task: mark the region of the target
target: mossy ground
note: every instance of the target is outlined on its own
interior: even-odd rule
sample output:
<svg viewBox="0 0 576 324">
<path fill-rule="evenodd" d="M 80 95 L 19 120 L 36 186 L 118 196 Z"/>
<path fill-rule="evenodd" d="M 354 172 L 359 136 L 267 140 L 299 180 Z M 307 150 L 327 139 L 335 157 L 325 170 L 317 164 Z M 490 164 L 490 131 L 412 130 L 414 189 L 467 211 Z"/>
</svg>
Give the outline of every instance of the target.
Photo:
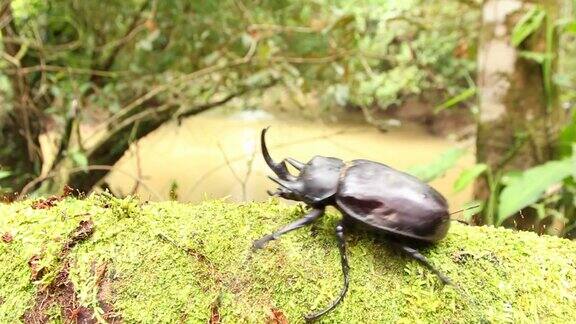
<svg viewBox="0 0 576 324">
<path fill-rule="evenodd" d="M 32 209 L 30 200 L 0 206 L 0 235 L 9 234 L 10 242 L 0 240 L 0 324 L 22 321 L 24 313 L 35 305 L 37 292 L 54 280 L 63 262 L 60 252 L 68 236 L 82 220 L 92 219 L 94 226 L 93 234 L 72 248 L 67 257 L 70 266 L 69 277 L 75 288 L 78 303 L 92 310 L 95 320 L 102 321 L 113 312 L 122 322 L 159 323 L 177 322 L 206 323 L 216 312 L 224 323 L 262 323 L 274 317 L 273 312 L 284 315 L 289 322 L 303 322 L 303 315 L 326 305 L 338 294 L 341 284 L 340 262 L 333 229 L 339 218 L 336 212 L 329 213 L 321 220 L 314 237 L 307 228 L 298 230 L 268 245 L 266 249 L 253 253 L 250 248 L 252 241 L 300 216 L 303 208 L 286 206 L 278 202 L 237 204 L 215 201 L 192 205 L 171 202 L 145 203 L 133 198 L 121 199 L 100 195 L 81 200 L 67 199 L 48 209 Z M 576 243 L 561 239 L 486 227 L 470 227 L 454 223 L 447 238 L 423 252 L 436 266 L 460 286 L 460 290 L 441 285 L 435 276 L 413 261 L 392 251 L 384 242 L 364 233 L 351 232 L 347 234 L 351 274 L 350 290 L 343 303 L 322 321 L 340 323 L 415 323 L 530 322 L 567 323 L 576 319 Z M 40 280 L 33 281 L 28 261 L 35 255 L 40 257 L 39 263 L 45 274 Z M 67 321 L 58 307 L 51 307 L 49 316 L 55 322 Z M 106 310 L 102 301 L 102 279 L 109 283 L 106 294 L 112 309 Z M 105 269 L 105 278 L 95 269 Z"/>
</svg>

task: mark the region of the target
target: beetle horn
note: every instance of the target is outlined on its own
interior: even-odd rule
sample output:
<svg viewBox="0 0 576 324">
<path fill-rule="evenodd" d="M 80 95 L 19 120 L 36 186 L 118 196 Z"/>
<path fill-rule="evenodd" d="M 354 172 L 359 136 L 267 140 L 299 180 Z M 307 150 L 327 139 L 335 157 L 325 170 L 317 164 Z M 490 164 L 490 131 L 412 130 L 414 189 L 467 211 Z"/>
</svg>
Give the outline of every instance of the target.
<svg viewBox="0 0 576 324">
<path fill-rule="evenodd" d="M 266 146 L 265 135 L 269 127 L 267 127 L 262 130 L 261 135 L 261 148 L 264 159 L 266 163 L 279 178 L 283 180 L 292 180 L 295 178 L 289 172 L 286 165 L 283 161 L 279 163 L 275 163 L 271 157 Z"/>
<path fill-rule="evenodd" d="M 292 158 L 286 158 L 286 161 L 299 171 L 301 171 L 305 164 L 296 160 Z"/>
</svg>

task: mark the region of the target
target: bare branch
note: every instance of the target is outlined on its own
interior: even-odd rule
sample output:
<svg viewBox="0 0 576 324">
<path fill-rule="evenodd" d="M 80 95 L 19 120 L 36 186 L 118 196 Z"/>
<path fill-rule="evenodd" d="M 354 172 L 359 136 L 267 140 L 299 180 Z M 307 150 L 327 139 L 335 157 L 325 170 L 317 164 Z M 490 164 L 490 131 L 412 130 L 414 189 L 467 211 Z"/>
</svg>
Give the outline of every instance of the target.
<svg viewBox="0 0 576 324">
<path fill-rule="evenodd" d="M 14 95 L 14 111 L 8 115 L 14 120 L 15 124 L 22 128 L 21 136 L 26 140 L 26 148 L 30 161 L 37 161 L 41 156 L 37 135 L 40 132 L 39 121 L 34 114 L 38 112 L 33 102 L 29 84 L 23 74 L 19 73 L 10 78 Z M 3 1 L 0 8 L 0 16 L 1 26 L 0 31 L 1 39 L 8 37 L 18 37 L 18 33 L 13 19 L 11 7 L 11 1 Z M 13 44 L 3 44 L 4 54 L 2 57 L 10 61 L 18 67 L 20 66 L 20 57 L 25 54 L 24 46 L 16 46 Z"/>
<path fill-rule="evenodd" d="M 282 56 L 276 57 L 272 57 L 271 60 L 273 62 L 286 62 L 296 64 L 319 64 L 330 63 L 338 60 L 350 53 L 340 53 L 322 57 L 286 57 Z"/>
<path fill-rule="evenodd" d="M 191 81 L 198 78 L 220 71 L 230 68 L 235 67 L 249 63 L 253 57 L 257 47 L 257 42 L 254 41 L 246 54 L 243 58 L 234 61 L 230 63 L 217 64 L 182 76 L 170 82 L 157 86 L 153 88 L 145 94 L 132 101 L 132 102 L 122 108 L 115 114 L 103 122 L 97 130 L 99 130 L 121 119 L 125 116 L 131 114 L 134 110 L 138 108 L 145 102 L 153 98 L 159 94 L 172 88 Z"/>
<path fill-rule="evenodd" d="M 118 55 L 125 45 L 137 35 L 140 31 L 145 30 L 145 22 L 140 22 L 140 18 L 143 12 L 148 5 L 148 1 L 144 1 L 139 9 L 132 17 L 131 22 L 123 36 L 119 39 L 107 44 L 103 46 L 104 48 L 111 47 L 112 51 L 105 60 L 100 66 L 100 70 L 109 70 L 113 65 Z"/>
<path fill-rule="evenodd" d="M 247 163 L 247 168 L 242 184 L 242 188 L 243 200 L 246 201 L 247 199 L 247 183 L 252 173 L 253 167 L 253 163 L 255 159 L 257 151 L 256 146 L 257 148 L 257 144 L 252 153 L 252 155 L 250 159 Z"/>
<path fill-rule="evenodd" d="M 54 45 L 46 44 L 42 44 L 33 40 L 24 38 L 16 37 L 6 37 L 2 39 L 3 42 L 8 44 L 25 45 L 32 49 L 37 50 L 41 50 L 53 52 L 57 52 L 73 50 L 77 48 L 83 44 L 79 40 L 75 40 L 68 43 Z"/>
<path fill-rule="evenodd" d="M 252 172 L 253 161 L 254 161 L 256 154 L 256 149 L 254 149 L 250 159 L 247 162 L 247 168 L 243 178 L 238 175 L 238 174 L 232 166 L 232 164 L 228 158 L 226 153 L 221 144 L 222 143 L 218 143 L 218 146 L 222 154 L 226 164 L 232 173 L 235 179 L 237 180 L 241 187 L 242 193 L 242 198 L 245 202 L 247 199 L 247 182 Z"/>
<path fill-rule="evenodd" d="M 288 33 L 292 32 L 303 33 L 317 33 L 320 31 L 311 27 L 301 26 L 286 26 L 270 24 L 253 24 L 248 26 L 248 31 L 270 31 L 276 33 Z"/>
<path fill-rule="evenodd" d="M 228 166 L 228 167 L 236 180 L 241 184 L 242 184 L 242 180 L 238 174 L 236 172 L 232 166 L 227 156 L 225 151 L 222 146 L 221 143 L 218 143 L 218 146 L 221 152 L 225 162 L 226 166 Z"/>
<path fill-rule="evenodd" d="M 334 136 L 340 135 L 346 133 L 352 133 L 353 131 L 340 130 L 335 132 L 324 135 L 307 138 L 285 143 L 278 145 L 273 146 L 268 148 L 278 148 L 290 146 L 298 144 L 305 143 L 315 140 L 322 139 L 328 139 Z M 211 175 L 223 168 L 226 167 L 226 164 L 221 164 L 207 171 L 203 174 L 200 177 L 188 191 L 187 194 L 188 195 L 192 194 L 195 190 L 199 188 L 202 183 Z M 228 159 L 230 163 L 246 159 L 248 158 L 245 154 L 241 154 Z"/>
<path fill-rule="evenodd" d="M 157 192 L 150 187 L 141 179 L 133 174 L 109 165 L 89 165 L 84 167 L 79 167 L 73 168 L 68 171 L 68 174 L 73 174 L 86 171 L 95 170 L 116 171 L 128 176 L 137 181 L 151 193 L 159 200 L 163 199 Z M 23 199 L 35 186 L 44 181 L 48 179 L 56 176 L 60 174 L 58 171 L 53 171 L 45 175 L 38 177 L 26 184 L 18 195 L 17 200 Z"/>
<path fill-rule="evenodd" d="M 98 142 L 87 154 L 89 161 L 94 164 L 102 164 L 111 165 L 117 162 L 122 156 L 129 144 L 128 138 L 131 127 L 135 122 L 139 122 L 139 127 L 135 130 L 134 139 L 140 139 L 153 131 L 171 119 L 181 105 L 167 104 L 162 106 L 161 112 L 156 109 L 149 109 L 142 112 L 129 123 L 124 123 L 121 128 L 114 128 L 114 132 L 108 132 L 105 137 Z M 200 113 L 207 110 L 224 104 L 229 101 L 250 91 L 271 86 L 275 83 L 271 82 L 261 87 L 245 87 L 218 100 L 195 106 L 182 113 L 179 117 L 182 118 Z M 71 177 L 69 183 L 78 189 L 89 191 L 92 186 L 105 176 L 107 172 L 99 171 L 88 174 L 77 174 Z"/>
<path fill-rule="evenodd" d="M 5 73 L 10 75 L 17 74 L 28 74 L 38 72 L 66 72 L 72 74 L 78 74 L 95 75 L 103 77 L 115 78 L 122 74 L 126 74 L 131 72 L 125 71 L 111 71 L 99 70 L 80 68 L 69 67 L 50 65 L 37 65 L 35 66 L 31 66 L 15 69 L 8 69 L 4 70 Z"/>
<path fill-rule="evenodd" d="M 77 118 L 78 112 L 78 106 L 79 104 L 77 99 L 72 101 L 72 102 L 66 117 L 65 123 L 64 132 L 60 141 L 60 144 L 52 165 L 54 169 L 64 157 L 64 152 L 68 150 L 70 141 L 73 131 L 74 122 Z"/>
<path fill-rule="evenodd" d="M 139 146 L 138 141 L 134 141 L 132 144 L 134 147 L 134 153 L 136 161 L 136 170 L 138 178 L 143 178 L 142 175 L 141 160 Z M 139 181 L 135 181 L 134 185 L 130 192 L 131 195 L 135 195 L 139 188 L 140 183 Z"/>
<path fill-rule="evenodd" d="M 20 61 L 15 57 L 10 55 L 6 52 L 3 51 L 1 54 L 3 59 L 7 61 L 17 67 L 20 67 Z"/>
</svg>

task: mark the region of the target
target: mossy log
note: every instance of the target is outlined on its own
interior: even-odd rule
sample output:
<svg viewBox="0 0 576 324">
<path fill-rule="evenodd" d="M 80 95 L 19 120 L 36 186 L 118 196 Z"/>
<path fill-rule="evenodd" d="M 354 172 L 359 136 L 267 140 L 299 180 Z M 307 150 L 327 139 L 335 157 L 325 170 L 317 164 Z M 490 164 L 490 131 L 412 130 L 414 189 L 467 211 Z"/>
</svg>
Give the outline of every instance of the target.
<svg viewBox="0 0 576 324">
<path fill-rule="evenodd" d="M 96 195 L 83 200 L 69 198 L 59 202 L 40 203 L 29 201 L 0 205 L 0 323 L 81 321 L 85 322 L 194 323 L 287 323 L 303 322 L 303 315 L 325 306 L 337 295 L 342 282 L 339 258 L 333 229 L 340 216 L 335 212 L 330 212 L 320 220 L 312 236 L 310 229 L 301 229 L 269 244 L 265 250 L 252 252 L 250 248 L 253 240 L 300 216 L 304 212 L 300 206 L 286 206 L 279 202 L 235 204 L 222 201 L 211 201 L 195 205 L 171 202 L 147 203 L 133 198 L 119 199 L 104 195 Z M 434 275 L 413 261 L 391 250 L 386 241 L 361 232 L 349 231 L 347 235 L 351 273 L 350 289 L 343 303 L 321 321 L 347 323 L 412 323 L 535 322 L 558 323 L 572 322 L 576 317 L 576 242 L 492 227 L 471 227 L 454 223 L 446 239 L 422 251 L 433 264 L 450 277 L 459 287 L 443 286 Z"/>
</svg>

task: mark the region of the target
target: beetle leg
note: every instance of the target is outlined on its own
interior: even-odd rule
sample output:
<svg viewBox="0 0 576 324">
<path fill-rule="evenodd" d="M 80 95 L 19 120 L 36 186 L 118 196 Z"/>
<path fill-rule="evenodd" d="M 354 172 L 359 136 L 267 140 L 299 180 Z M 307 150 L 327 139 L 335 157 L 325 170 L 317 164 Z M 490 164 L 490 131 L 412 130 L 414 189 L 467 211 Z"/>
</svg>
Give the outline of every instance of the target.
<svg viewBox="0 0 576 324">
<path fill-rule="evenodd" d="M 292 158 L 286 158 L 285 161 L 287 162 L 299 171 L 305 166 L 305 164 L 296 160 Z"/>
<path fill-rule="evenodd" d="M 265 236 L 253 242 L 252 249 L 262 249 L 269 241 L 278 239 L 282 235 L 302 227 L 311 223 L 316 219 L 321 216 L 324 212 L 324 207 L 320 208 L 314 208 L 307 214 L 302 218 L 295 221 L 281 228 L 275 232 L 271 234 Z"/>
<path fill-rule="evenodd" d="M 445 284 L 449 285 L 453 285 L 452 281 L 445 275 L 434 267 L 425 256 L 421 254 L 418 250 L 396 242 L 391 242 L 394 246 L 409 256 L 415 259 L 435 274 L 436 274 L 441 281 Z"/>
<path fill-rule="evenodd" d="M 275 182 L 281 186 L 282 187 L 287 189 L 291 191 L 294 190 L 298 191 L 299 190 L 301 185 L 300 184 L 299 182 L 293 182 L 281 179 L 277 179 L 273 177 L 269 176 L 267 178 Z"/>
<path fill-rule="evenodd" d="M 283 196 L 281 195 L 286 194 L 290 192 L 283 188 L 278 188 L 277 190 L 273 192 L 269 190 L 267 190 L 268 195 L 271 196 Z"/>
<path fill-rule="evenodd" d="M 344 228 L 342 220 L 336 227 L 336 235 L 338 242 L 338 246 L 340 254 L 341 260 L 341 264 L 344 284 L 339 295 L 328 307 L 321 311 L 316 312 L 305 316 L 306 321 L 313 321 L 324 315 L 334 309 L 343 299 L 348 289 L 349 283 L 349 269 L 350 269 L 346 253 L 346 249 L 344 233 Z"/>
</svg>

